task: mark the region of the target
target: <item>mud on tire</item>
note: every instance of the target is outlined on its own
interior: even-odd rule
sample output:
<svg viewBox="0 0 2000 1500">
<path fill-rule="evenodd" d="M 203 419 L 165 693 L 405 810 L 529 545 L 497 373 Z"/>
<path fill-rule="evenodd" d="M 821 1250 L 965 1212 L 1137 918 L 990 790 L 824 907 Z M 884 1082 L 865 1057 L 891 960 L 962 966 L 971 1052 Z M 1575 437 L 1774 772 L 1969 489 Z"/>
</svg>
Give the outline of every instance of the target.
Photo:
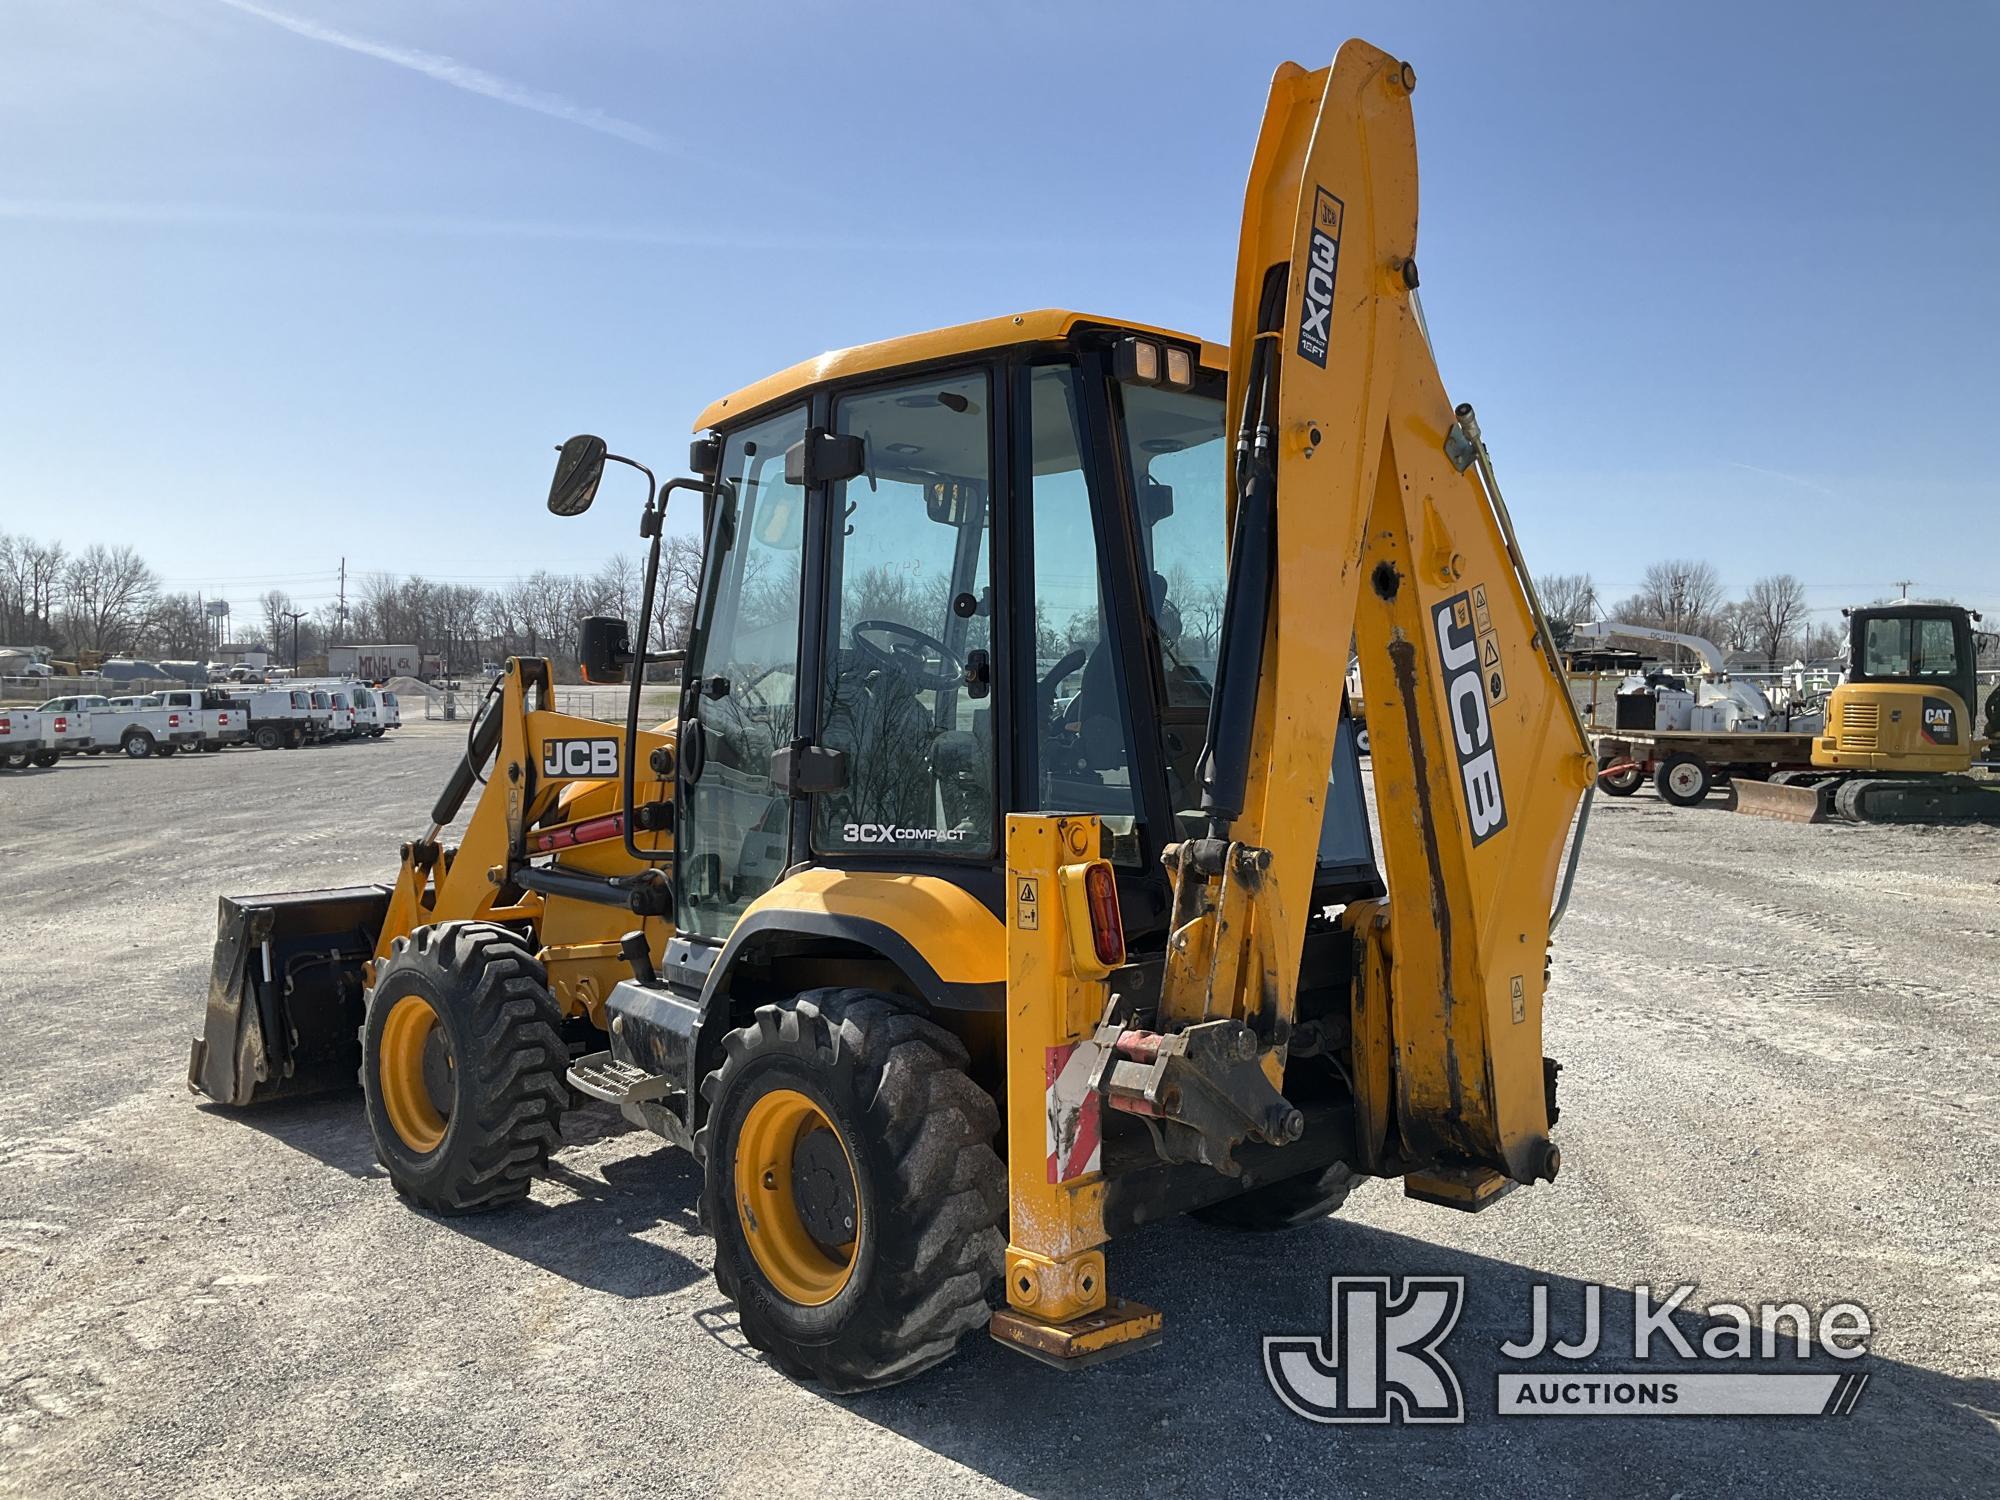
<svg viewBox="0 0 2000 1500">
<path fill-rule="evenodd" d="M 1192 1211 L 1194 1217 L 1206 1223 L 1239 1230 L 1268 1232 L 1296 1228 L 1320 1219 L 1338 1210 L 1362 1177 L 1345 1164 L 1336 1163 L 1318 1172 L 1310 1172 L 1269 1184 Z"/>
<path fill-rule="evenodd" d="M 695 1143 L 704 1171 L 704 1216 L 716 1239 L 715 1280 L 738 1309 L 745 1338 L 788 1374 L 840 1391 L 858 1391 L 903 1381 L 951 1356 L 961 1336 L 984 1327 L 998 1298 L 1005 1251 L 1006 1177 L 993 1145 L 1000 1119 L 992 1099 L 967 1075 L 967 1052 L 956 1038 L 891 997 L 864 990 L 821 989 L 757 1010 L 752 1022 L 724 1038 L 725 1060 L 702 1084 L 709 1113 Z M 804 1094 L 837 1133 L 849 1159 L 859 1220 L 846 1283 L 822 1305 L 805 1306 L 779 1292 L 752 1252 L 737 1203 L 735 1164 L 745 1118 L 762 1097 L 780 1089 Z"/>
<path fill-rule="evenodd" d="M 454 922 L 419 928 L 397 942 L 376 977 L 363 1026 L 361 1080 L 377 1156 L 400 1193 L 421 1206 L 443 1213 L 474 1212 L 521 1200 L 559 1142 L 560 1116 L 570 1101 L 566 1077 L 568 1052 L 560 1034 L 562 1016 L 549 990 L 544 968 L 520 934 L 488 922 Z M 398 1133 L 385 1100 L 382 1076 L 385 1028 L 400 1000 L 420 998 L 435 1015 L 434 1028 L 450 1059 L 443 1075 L 443 1137 L 428 1150 L 416 1149 Z"/>
</svg>

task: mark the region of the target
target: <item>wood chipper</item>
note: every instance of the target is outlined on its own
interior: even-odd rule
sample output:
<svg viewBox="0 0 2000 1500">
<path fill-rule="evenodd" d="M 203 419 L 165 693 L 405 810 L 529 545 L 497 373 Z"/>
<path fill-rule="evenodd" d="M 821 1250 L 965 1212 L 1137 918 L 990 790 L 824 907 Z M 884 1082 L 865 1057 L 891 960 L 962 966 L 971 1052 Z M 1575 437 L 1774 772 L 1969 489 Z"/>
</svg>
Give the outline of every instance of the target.
<svg viewBox="0 0 2000 1500">
<path fill-rule="evenodd" d="M 585 675 L 630 684 L 623 729 L 551 711 L 545 662 L 510 661 L 393 887 L 227 900 L 195 1087 L 236 1105 L 359 1075 L 378 1155 L 399 1191 L 430 1210 L 489 1208 L 526 1195 L 579 1096 L 605 1101 L 700 1160 L 717 1277 L 749 1340 L 785 1370 L 846 1390 L 892 1383 L 939 1362 L 973 1329 L 1071 1370 L 1157 1341 L 1163 1314 L 1116 1295 L 1103 1254 L 1109 1240 L 1183 1211 L 1249 1231 L 1280 1230 L 1330 1213 L 1363 1175 L 1400 1179 L 1411 1196 L 1467 1211 L 1557 1172 L 1555 1064 L 1542 1054 L 1547 952 L 1572 873 L 1594 771 L 1472 412 L 1445 396 L 1416 301 L 1417 183 L 1409 64 L 1350 41 L 1329 69 L 1279 68 L 1248 180 L 1229 349 L 1147 325 L 1060 311 L 1033 311 L 823 355 L 715 402 L 698 419 L 690 469 L 646 501 L 647 574 L 639 621 L 588 623 Z M 675 498 L 699 510 L 705 555 L 685 654 L 656 651 L 652 623 L 663 517 Z M 583 510 L 613 454 L 584 436 L 565 444 L 548 504 L 560 516 Z M 1368 680 L 1375 823 L 1342 701 L 1350 641 Z M 681 685 L 673 722 L 642 729 L 639 693 L 650 672 Z M 484 778 L 457 844 L 443 833 Z"/>
</svg>

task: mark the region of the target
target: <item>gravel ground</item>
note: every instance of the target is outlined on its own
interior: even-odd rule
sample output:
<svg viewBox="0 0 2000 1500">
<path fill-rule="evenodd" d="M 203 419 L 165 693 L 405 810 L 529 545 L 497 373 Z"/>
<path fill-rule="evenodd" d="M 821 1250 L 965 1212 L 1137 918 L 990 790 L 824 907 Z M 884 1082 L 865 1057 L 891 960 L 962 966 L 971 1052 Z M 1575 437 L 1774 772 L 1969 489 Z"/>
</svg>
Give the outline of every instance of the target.
<svg viewBox="0 0 2000 1500">
<path fill-rule="evenodd" d="M 2000 958 L 2000 830 L 1817 829 L 1603 798 L 1554 970 L 1547 1046 L 1563 1060 L 1562 1179 L 1465 1218 L 1369 1183 L 1341 1216 L 1273 1242 L 1175 1221 L 1111 1248 L 1112 1288 L 1165 1309 L 1169 1339 L 1159 1350 L 1068 1379 L 978 1339 L 947 1367 L 894 1391 L 838 1401 L 786 1382 L 745 1348 L 712 1283 L 690 1160 L 594 1109 L 571 1118 L 554 1176 L 520 1209 L 453 1223 L 406 1210 L 378 1171 L 356 1102 L 326 1100 L 230 1117 L 184 1091 L 187 1043 L 201 1008 L 217 895 L 383 879 L 439 786 L 459 728 L 417 723 L 384 742 L 289 753 L 85 761 L 0 778 L 0 1000 L 16 1037 L 0 1072 L 0 1491 L 19 1495 L 461 1495 L 1171 1493 L 1993 1494 L 2000 1490 L 2000 1277 L 1994 1257 L 1996 1038 L 1990 979 Z M 1607 1327 L 1629 1319 L 1630 1286 L 1699 1281 L 1697 1299 L 1860 1300 L 1879 1326 L 1861 1406 L 1844 1420 L 1494 1419 L 1495 1344 L 1526 1329 L 1529 1285 L 1541 1282 L 1572 1331 L 1584 1284 L 1604 1284 Z M 1450 1344 L 1472 1419 L 1459 1428 L 1314 1427 L 1281 1410 L 1260 1374 L 1260 1335 L 1324 1330 L 1329 1274 L 1462 1274 L 1468 1307 Z"/>
</svg>

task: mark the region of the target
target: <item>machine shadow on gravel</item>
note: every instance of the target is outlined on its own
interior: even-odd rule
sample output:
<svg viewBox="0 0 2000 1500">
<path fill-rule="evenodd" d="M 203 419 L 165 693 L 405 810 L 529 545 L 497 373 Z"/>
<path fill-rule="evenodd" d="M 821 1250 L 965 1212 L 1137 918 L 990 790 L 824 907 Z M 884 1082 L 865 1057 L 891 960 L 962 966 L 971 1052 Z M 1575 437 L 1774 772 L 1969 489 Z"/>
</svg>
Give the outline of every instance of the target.
<svg viewBox="0 0 2000 1500">
<path fill-rule="evenodd" d="M 663 1222 L 689 1233 L 697 1232 L 700 1173 L 685 1153 L 645 1150 L 603 1163 L 598 1176 L 580 1172 L 557 1157 L 546 1180 L 559 1190 L 559 1201 L 547 1203 L 532 1199 L 496 1212 L 455 1216 L 412 1210 L 453 1231 L 576 1284 L 631 1300 L 671 1293 L 707 1278 L 708 1267 L 640 1237 Z M 387 1175 L 380 1166 L 356 1095 L 344 1094 L 283 1103 L 254 1110 L 235 1110 L 204 1103 L 201 1111 L 250 1127 L 349 1176 L 380 1180 L 387 1193 Z M 565 1114 L 562 1145 L 566 1152 L 632 1130 L 609 1107 L 593 1104 Z"/>
<path fill-rule="evenodd" d="M 1023 1493 L 1049 1497 L 1178 1492 L 1195 1480 L 1205 1493 L 1332 1493 L 1341 1462 L 1363 1464 L 1372 1493 L 1436 1494 L 1451 1480 L 1476 1493 L 1499 1472 L 1534 1475 L 1554 1493 L 1975 1493 L 1988 1484 L 2000 1458 L 2000 1379 L 1962 1379 L 1874 1355 L 1838 1362 L 1817 1349 L 1802 1368 L 1859 1370 L 1872 1376 L 1854 1412 L 1844 1417 L 1775 1418 L 1619 1417 L 1497 1417 L 1496 1377 L 1502 1368 L 1547 1370 L 1563 1360 L 1502 1361 L 1498 1345 L 1527 1335 L 1532 1285 L 1546 1284 L 1557 1338 L 1577 1334 L 1586 1283 L 1335 1219 L 1290 1234 L 1280 1257 L 1269 1238 L 1208 1228 L 1186 1219 L 1162 1225 L 1115 1249 L 1108 1270 L 1118 1293 L 1172 1309 L 1160 1349 L 1066 1378 L 980 1338 L 967 1338 L 958 1357 L 914 1382 L 835 1403 Z M 1444 1349 L 1466 1396 L 1465 1426 L 1316 1426 L 1284 1409 L 1265 1382 L 1261 1351 L 1265 1334 L 1326 1335 L 1330 1278 L 1333 1274 L 1464 1276 L 1467 1304 Z M 1603 1349 L 1568 1371 L 1629 1369 L 1634 1295 L 1607 1285 L 1602 1295 Z M 1692 1343 L 1707 1324 L 1699 1314 L 1675 1320 Z"/>
</svg>

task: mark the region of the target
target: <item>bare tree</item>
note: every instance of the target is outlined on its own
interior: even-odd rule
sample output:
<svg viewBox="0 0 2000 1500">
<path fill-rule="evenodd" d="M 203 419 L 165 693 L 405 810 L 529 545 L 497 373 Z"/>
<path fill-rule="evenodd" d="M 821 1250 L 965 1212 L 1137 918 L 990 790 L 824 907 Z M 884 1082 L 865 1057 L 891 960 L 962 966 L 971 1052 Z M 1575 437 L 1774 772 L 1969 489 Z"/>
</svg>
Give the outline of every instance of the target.
<svg viewBox="0 0 2000 1500">
<path fill-rule="evenodd" d="M 1637 592 L 1617 605 L 1613 616 L 1624 621 L 1713 639 L 1718 632 L 1723 593 L 1717 571 L 1708 562 L 1671 558 L 1648 566 Z M 1676 661 L 1683 648 L 1673 648 Z"/>
<path fill-rule="evenodd" d="M 63 610 L 73 645 L 95 651 L 132 648 L 157 588 L 156 575 L 132 547 L 93 544 L 69 560 L 62 573 Z"/>
<path fill-rule="evenodd" d="M 1795 576 L 1786 573 L 1759 578 L 1752 586 L 1745 601 L 1752 643 L 1763 655 L 1769 668 L 1775 669 L 1793 637 L 1805 620 L 1807 613 L 1804 589 Z"/>
<path fill-rule="evenodd" d="M 142 626 L 142 642 L 148 654 L 163 660 L 191 660 L 206 657 L 208 632 L 206 617 L 196 596 L 187 592 L 159 596 Z"/>
<path fill-rule="evenodd" d="M 55 613 L 66 555 L 61 543 L 42 543 L 25 536 L 0 536 L 0 622 L 9 644 L 43 643 L 55 637 Z"/>
<path fill-rule="evenodd" d="M 1593 579 L 1589 573 L 1546 575 L 1536 580 L 1536 586 L 1555 646 L 1562 650 L 1570 645 L 1574 624 L 1597 618 L 1600 607 Z"/>
</svg>

